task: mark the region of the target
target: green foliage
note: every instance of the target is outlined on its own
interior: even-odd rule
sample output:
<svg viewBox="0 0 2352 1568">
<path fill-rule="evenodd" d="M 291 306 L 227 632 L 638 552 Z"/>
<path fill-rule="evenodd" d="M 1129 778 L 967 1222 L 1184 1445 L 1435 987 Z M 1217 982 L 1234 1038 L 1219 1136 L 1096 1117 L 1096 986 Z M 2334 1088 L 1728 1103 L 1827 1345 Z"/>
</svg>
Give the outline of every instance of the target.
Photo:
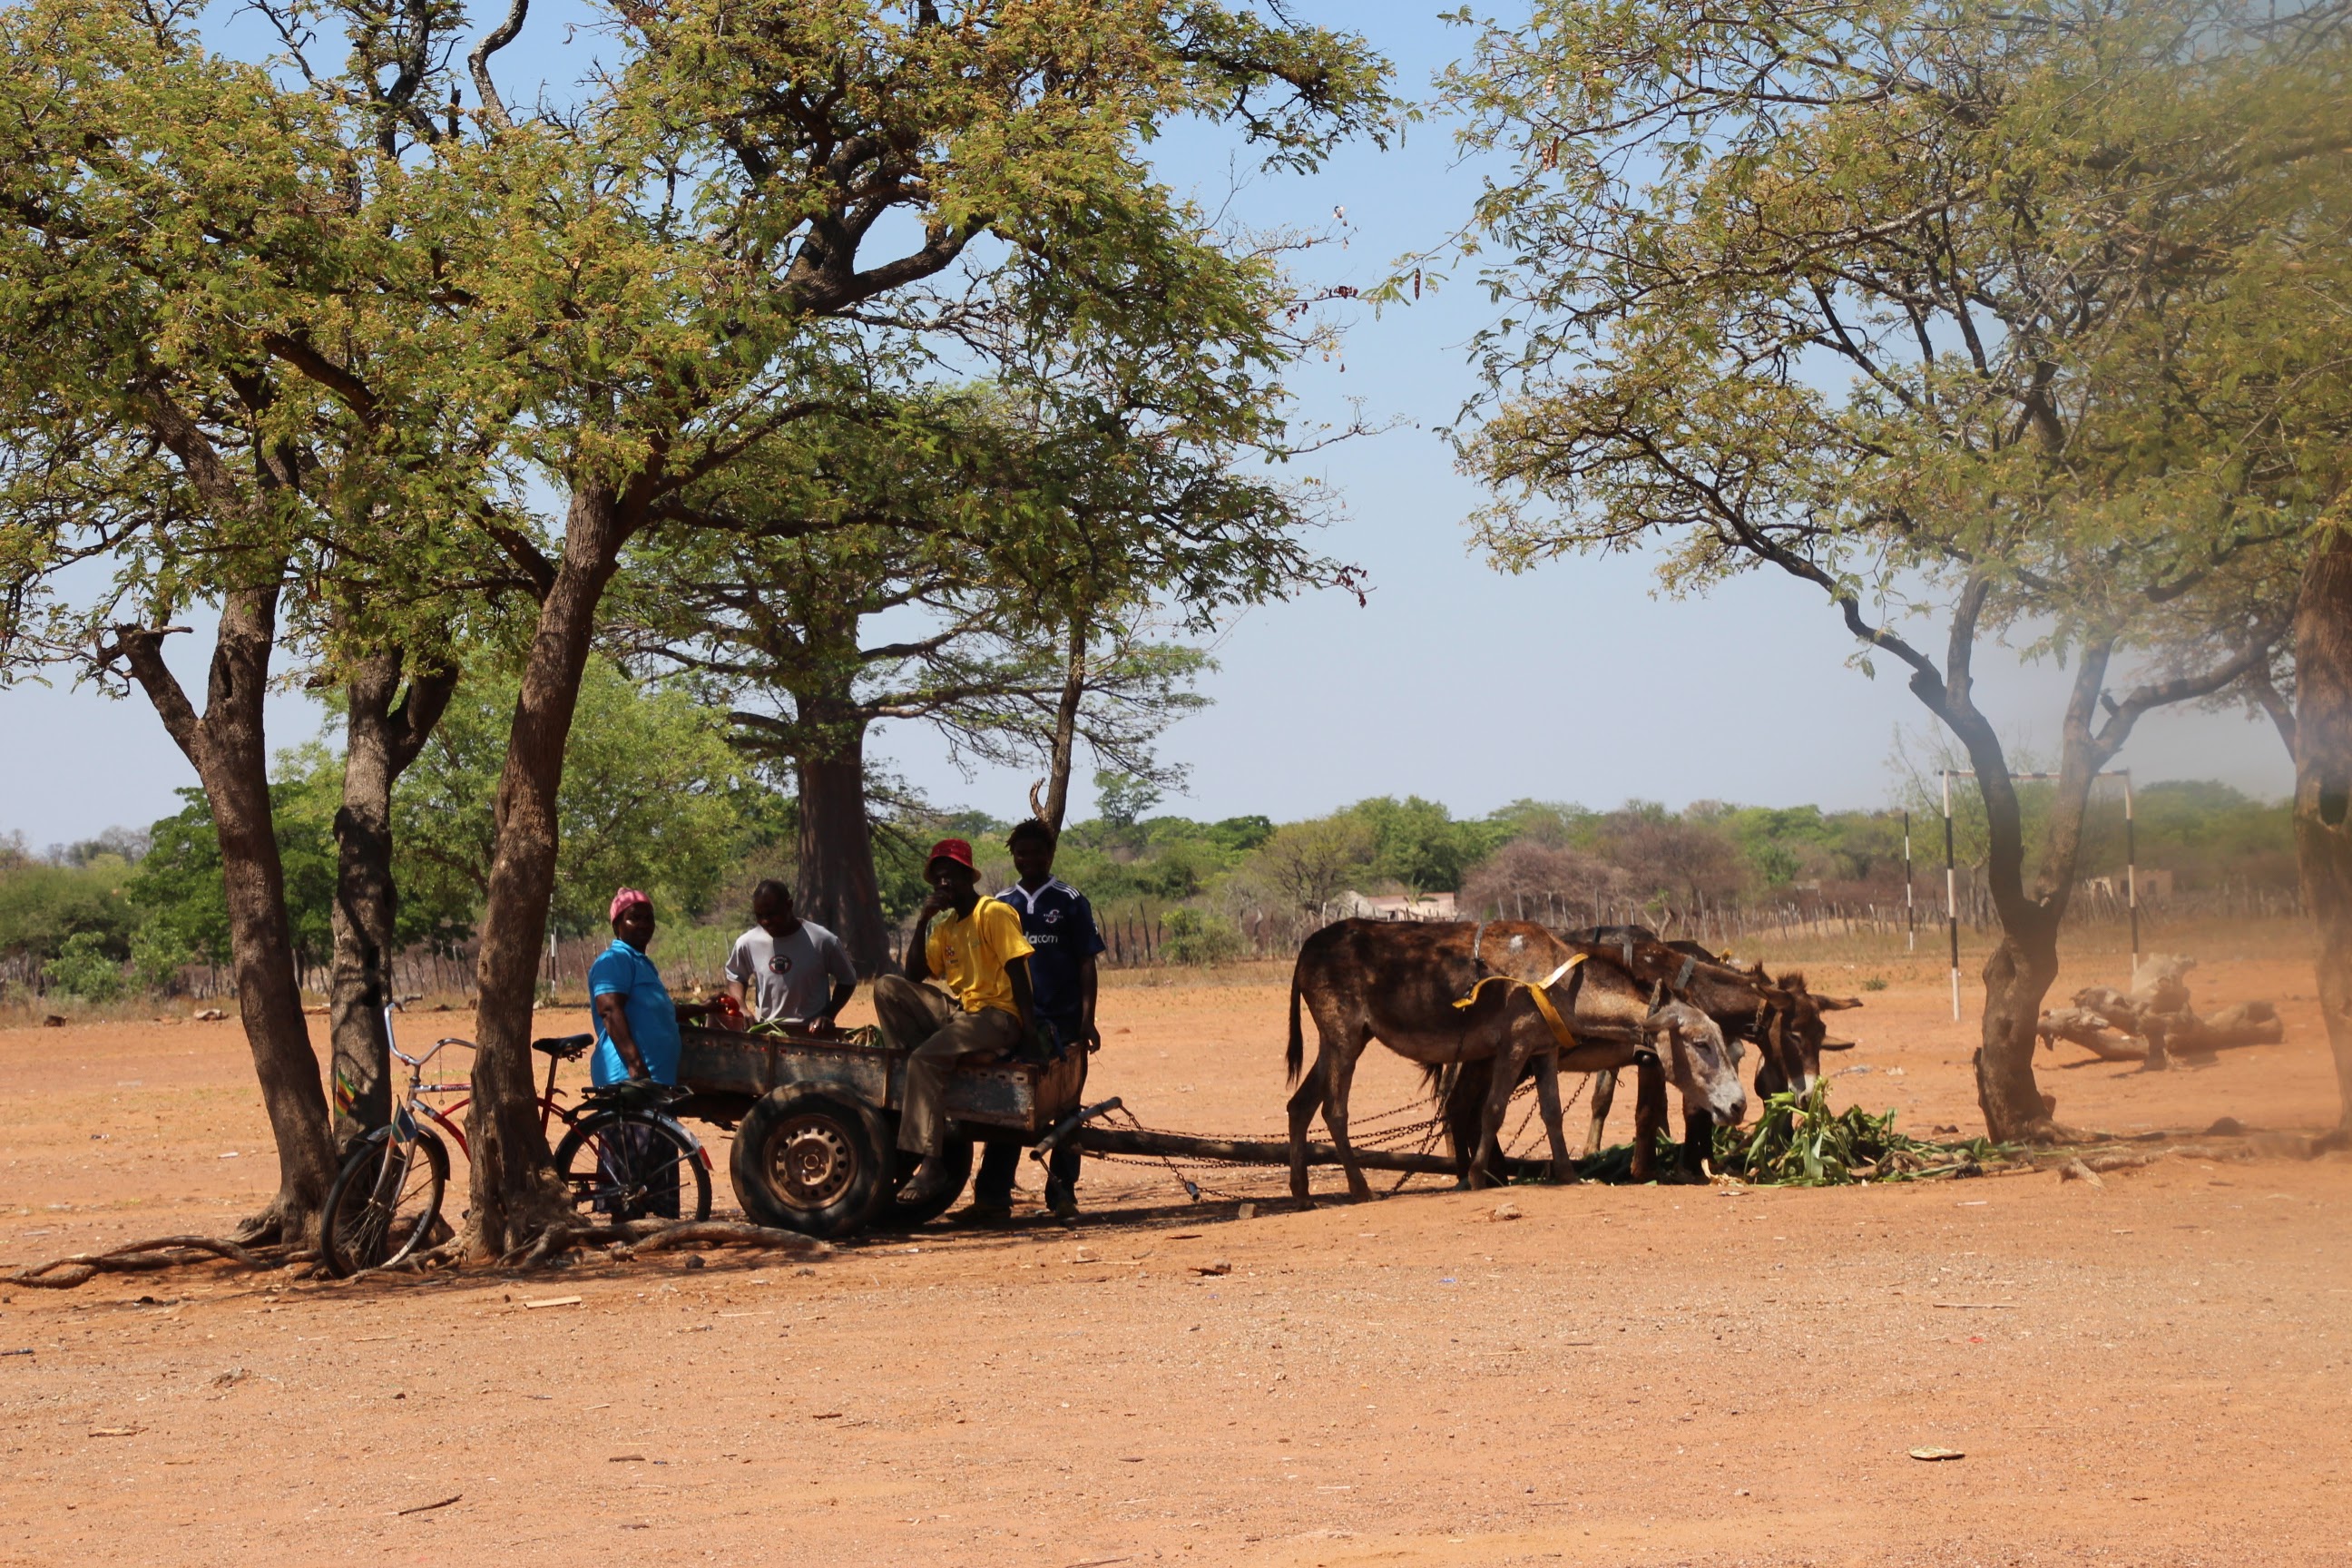
<svg viewBox="0 0 2352 1568">
<path fill-rule="evenodd" d="M 1489 856 L 1509 836 L 1506 826 L 1493 821 L 1454 820 L 1442 805 L 1410 795 L 1402 802 L 1384 796 L 1361 800 L 1338 815 L 1360 825 L 1370 832 L 1371 845 L 1367 875 L 1413 891 L 1458 890 L 1468 869 Z"/>
<path fill-rule="evenodd" d="M 67 937 L 58 955 L 47 962 L 43 971 L 49 984 L 64 994 L 88 1001 L 101 1003 L 116 1000 L 126 990 L 122 957 L 110 952 L 107 938 L 95 931 L 84 931 Z"/>
<path fill-rule="evenodd" d="M 1119 773 L 1097 772 L 1093 779 L 1097 792 L 1097 810 L 1101 821 L 1110 828 L 1123 832 L 1132 829 L 1149 810 L 1161 799 L 1161 791 L 1149 780 Z"/>
<path fill-rule="evenodd" d="M 560 846 L 552 914 L 556 929 L 580 935 L 603 929 L 610 896 L 618 885 L 647 890 L 665 921 L 689 920 L 705 910 L 723 879 L 741 862 L 773 807 L 725 737 L 725 721 L 675 688 L 641 686 L 608 659 L 593 658 L 583 681 L 558 802 Z M 494 806 L 519 683 L 510 676 L 483 674 L 463 683 L 429 743 L 394 787 L 395 871 L 406 929 L 446 938 L 464 934 L 479 910 L 495 847 Z"/>
<path fill-rule="evenodd" d="M 1205 825 L 1201 837 L 1226 855 L 1239 855 L 1258 847 L 1272 836 L 1275 826 L 1271 819 L 1262 815 L 1252 815 L 1223 819 Z"/>
<path fill-rule="evenodd" d="M 179 789 L 184 805 L 179 814 L 157 821 L 150 830 L 152 846 L 126 890 L 141 917 L 132 955 L 148 984 L 161 986 L 184 963 L 226 964 L 230 953 L 221 857 L 209 807 L 200 788 Z"/>
<path fill-rule="evenodd" d="M 119 858 L 106 857 L 80 866 L 47 864 L 25 858 L 0 867 L 0 955 L 55 959 L 76 938 L 90 938 L 113 959 L 127 957 L 137 918 L 135 904 L 124 892 L 131 873 Z"/>
<path fill-rule="evenodd" d="M 2293 887 L 2297 878 L 2290 803 L 2259 801 L 2227 784 L 2211 781 L 2167 781 L 2140 788 L 2135 798 L 2136 835 L 2141 864 L 2172 868 L 2183 888 L 2206 889 L 2231 883 Z"/>
<path fill-rule="evenodd" d="M 141 919 L 130 952 L 146 984 L 162 986 L 184 963 L 226 964 L 230 958 L 230 938 L 218 838 L 204 793 L 194 787 L 179 790 L 183 810 L 150 828 L 152 847 L 130 879 L 125 890 Z M 325 964 L 331 952 L 331 910 L 337 868 L 332 821 L 340 797 L 339 769 L 324 748 L 314 744 L 279 754 L 278 778 L 270 784 L 274 831 L 286 884 L 288 913 L 297 963 L 306 968 Z"/>
<path fill-rule="evenodd" d="M 1378 844 L 1370 825 L 1358 817 L 1342 815 L 1282 826 L 1252 855 L 1251 870 L 1295 910 L 1318 911 L 1369 872 Z"/>
<path fill-rule="evenodd" d="M 1170 910 L 1164 919 L 1164 952 L 1171 962 L 1190 966 L 1204 966 L 1229 962 L 1239 956 L 1243 949 L 1242 933 L 1221 916 L 1187 907 Z"/>
<path fill-rule="evenodd" d="M 676 690 L 647 693 L 606 660 L 596 660 L 581 691 L 581 722 L 572 732 L 559 814 L 564 842 L 558 864 L 557 926 L 575 933 L 600 929 L 614 885 L 632 884 L 654 894 L 664 920 L 689 920 L 706 910 L 724 880 L 759 847 L 792 834 L 788 810 L 748 777 L 716 720 Z M 393 794 L 393 879 L 401 892 L 395 942 L 454 943 L 470 934 L 489 869 L 491 822 L 516 686 L 488 674 L 461 686 L 439 730 Z M 124 888 L 139 922 L 124 948 L 153 986 L 184 963 L 228 963 L 228 907 L 221 882 L 221 848 L 203 790 L 181 790 L 182 810 L 154 824 L 152 847 Z M 313 742 L 279 756 L 270 800 L 298 963 L 320 967 L 334 946 L 334 815 L 341 805 L 341 756 Z"/>
<path fill-rule="evenodd" d="M 2170 870 L 2182 891 L 2203 891 L 2229 886 L 2289 888 L 2297 884 L 2290 801 L 2263 802 L 2219 781 L 2161 781 L 2135 788 L 2134 831 L 2139 866 Z M 2121 782 L 2107 779 L 2092 791 L 2084 826 L 2080 868 L 2084 877 L 2117 874 L 2124 866 L 2126 843 Z M 1933 773 L 1914 773 L 1904 791 L 1914 816 L 1915 851 L 1922 868 L 1942 861 L 1941 795 Z M 1956 858 L 1962 867 L 1981 867 L 1989 850 L 1983 800 L 1969 780 L 1957 779 L 1952 789 Z M 2036 839 L 2050 813 L 2054 787 L 2046 782 L 2021 781 L 2015 787 L 2026 836 Z"/>
</svg>

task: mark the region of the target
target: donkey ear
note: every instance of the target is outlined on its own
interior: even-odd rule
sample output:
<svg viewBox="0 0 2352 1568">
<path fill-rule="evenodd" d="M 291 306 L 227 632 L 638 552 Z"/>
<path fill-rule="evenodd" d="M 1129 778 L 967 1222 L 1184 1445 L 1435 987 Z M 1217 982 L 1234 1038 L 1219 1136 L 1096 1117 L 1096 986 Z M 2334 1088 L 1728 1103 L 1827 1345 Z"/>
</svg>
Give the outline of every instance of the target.
<svg viewBox="0 0 2352 1568">
<path fill-rule="evenodd" d="M 1823 1011 L 1845 1010 L 1862 1007 L 1864 1003 L 1858 997 L 1839 997 L 1819 996 L 1814 998 L 1817 1005 Z"/>
<path fill-rule="evenodd" d="M 1857 1042 L 1851 1040 L 1842 1040 L 1824 1038 L 1820 1047 L 1822 1051 L 1845 1051 L 1856 1048 Z"/>
</svg>

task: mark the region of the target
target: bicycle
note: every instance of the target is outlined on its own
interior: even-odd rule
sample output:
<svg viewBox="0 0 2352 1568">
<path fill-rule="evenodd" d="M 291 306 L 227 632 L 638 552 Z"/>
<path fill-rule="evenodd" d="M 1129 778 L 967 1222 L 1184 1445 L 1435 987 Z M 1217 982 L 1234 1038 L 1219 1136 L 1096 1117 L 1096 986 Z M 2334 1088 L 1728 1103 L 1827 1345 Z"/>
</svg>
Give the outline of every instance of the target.
<svg viewBox="0 0 2352 1568">
<path fill-rule="evenodd" d="M 387 1125 L 370 1133 L 347 1156 L 330 1190 L 321 1221 L 321 1261 L 337 1279 L 398 1263 L 452 1234 L 439 1216 L 451 1167 L 447 1147 L 435 1127 L 467 1154 L 467 1142 L 457 1119 L 468 1098 L 442 1105 L 428 1097 L 469 1093 L 469 1083 L 425 1083 L 424 1068 L 446 1047 L 478 1048 L 461 1037 L 445 1037 L 421 1056 L 411 1056 L 391 1044 L 391 1054 L 410 1068 L 408 1084 Z M 555 1083 L 560 1066 L 584 1054 L 595 1042 L 593 1033 L 533 1040 L 532 1048 L 550 1058 L 546 1086 L 538 1099 L 542 1138 L 561 1121 L 566 1129 L 553 1150 L 554 1164 L 575 1209 L 620 1222 L 681 1209 L 684 1181 L 691 1176 L 695 1219 L 708 1219 L 710 1208 L 709 1157 L 693 1133 L 661 1107 L 685 1096 L 664 1086 L 625 1083 L 588 1090 L 576 1107 L 565 1105 Z"/>
</svg>

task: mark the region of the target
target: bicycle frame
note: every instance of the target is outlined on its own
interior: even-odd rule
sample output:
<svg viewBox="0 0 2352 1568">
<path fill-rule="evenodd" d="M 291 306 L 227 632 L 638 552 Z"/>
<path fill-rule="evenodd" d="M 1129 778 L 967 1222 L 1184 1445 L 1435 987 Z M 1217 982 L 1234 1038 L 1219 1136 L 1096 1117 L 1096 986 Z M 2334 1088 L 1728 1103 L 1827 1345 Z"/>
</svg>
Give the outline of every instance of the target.
<svg viewBox="0 0 2352 1568">
<path fill-rule="evenodd" d="M 412 1069 L 406 1093 L 394 1109 L 393 1135 L 405 1141 L 414 1141 L 415 1117 L 421 1115 L 439 1128 L 455 1143 L 458 1152 L 470 1159 L 470 1148 L 457 1119 L 470 1103 L 470 1083 L 423 1083 L 423 1070 L 443 1049 L 454 1046 L 475 1051 L 475 1043 L 458 1037 L 444 1037 L 421 1056 L 413 1057 L 400 1050 L 394 1038 L 392 1016 L 396 1005 L 388 1003 L 384 1009 L 385 1036 L 391 1054 Z M 563 1104 L 555 1083 L 562 1059 L 551 1056 L 545 1086 L 538 1099 L 541 1138 L 552 1147 L 551 1126 L 559 1120 L 568 1127 L 578 1121 L 582 1111 Z M 686 1138 L 704 1168 L 712 1168 L 709 1153 L 690 1130 L 666 1117 Z M 435 1094 L 458 1094 L 460 1099 L 438 1106 L 421 1097 Z"/>
</svg>

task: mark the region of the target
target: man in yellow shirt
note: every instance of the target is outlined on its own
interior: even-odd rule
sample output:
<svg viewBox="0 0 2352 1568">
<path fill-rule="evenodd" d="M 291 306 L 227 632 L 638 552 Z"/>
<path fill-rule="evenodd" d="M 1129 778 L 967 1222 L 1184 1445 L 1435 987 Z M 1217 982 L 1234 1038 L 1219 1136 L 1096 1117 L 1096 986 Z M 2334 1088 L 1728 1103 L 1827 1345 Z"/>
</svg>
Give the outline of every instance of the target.
<svg viewBox="0 0 2352 1568">
<path fill-rule="evenodd" d="M 930 1157 L 940 1152 L 945 1132 L 942 1102 L 946 1076 L 957 1060 L 970 1055 L 1010 1052 L 1032 1032 L 1033 1005 L 1026 959 L 1033 950 L 1024 935 L 1020 917 L 1003 902 L 979 895 L 971 849 L 964 839 L 944 839 L 933 847 L 924 874 L 933 892 L 922 907 L 908 945 L 906 978 L 886 975 L 876 980 L 873 994 L 877 1016 L 893 1043 L 911 1047 L 898 1147 Z M 951 995 L 920 983 L 935 974 Z"/>
</svg>

